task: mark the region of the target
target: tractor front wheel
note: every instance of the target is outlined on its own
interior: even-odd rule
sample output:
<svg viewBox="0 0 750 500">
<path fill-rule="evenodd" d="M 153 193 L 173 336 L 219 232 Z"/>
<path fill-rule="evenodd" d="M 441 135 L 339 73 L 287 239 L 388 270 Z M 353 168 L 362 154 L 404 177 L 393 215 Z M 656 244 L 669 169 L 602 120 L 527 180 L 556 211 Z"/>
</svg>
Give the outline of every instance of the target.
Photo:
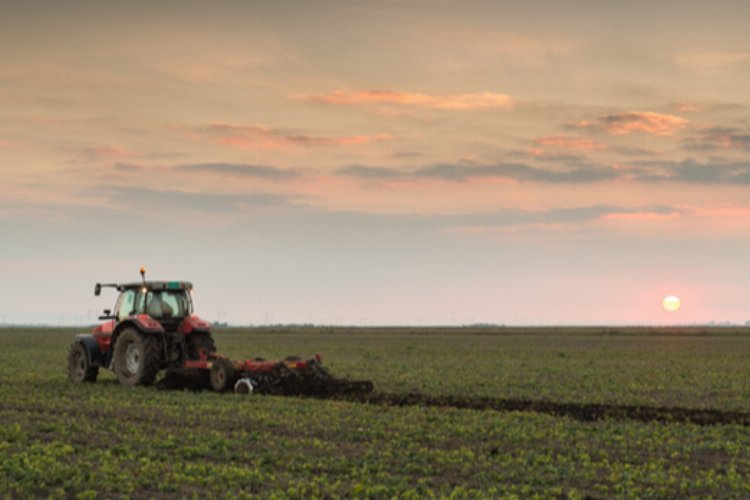
<svg viewBox="0 0 750 500">
<path fill-rule="evenodd" d="M 127 328 L 119 335 L 114 350 L 114 362 L 116 374 L 121 384 L 131 387 L 137 385 L 149 385 L 153 383 L 160 368 L 161 362 L 161 349 L 159 341 L 154 335 L 149 335 L 132 328 Z"/>
<path fill-rule="evenodd" d="M 68 374 L 71 381 L 79 383 L 86 382 L 95 382 L 98 375 L 98 367 L 91 364 L 87 350 L 82 342 L 74 342 L 70 348 L 68 358 Z"/>
</svg>

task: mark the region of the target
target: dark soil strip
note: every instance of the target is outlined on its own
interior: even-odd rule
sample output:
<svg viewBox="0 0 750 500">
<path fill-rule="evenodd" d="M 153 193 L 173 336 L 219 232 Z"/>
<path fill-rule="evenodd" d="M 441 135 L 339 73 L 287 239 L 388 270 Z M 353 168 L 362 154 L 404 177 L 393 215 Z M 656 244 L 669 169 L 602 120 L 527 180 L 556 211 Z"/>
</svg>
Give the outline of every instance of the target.
<svg viewBox="0 0 750 500">
<path fill-rule="evenodd" d="M 322 399 L 334 399 L 380 405 L 397 406 L 451 407 L 461 409 L 508 411 L 522 411 L 569 417 L 584 422 L 591 422 L 605 419 L 632 420 L 647 422 L 684 422 L 705 426 L 727 424 L 741 425 L 750 428 L 750 412 L 730 411 L 726 410 L 672 407 L 661 407 L 634 405 L 553 402 L 553 401 L 463 396 L 443 396 L 415 393 L 388 393 L 378 392 L 366 394 L 350 393 L 333 394 L 325 392 L 316 396 L 308 395 Z M 163 389 L 189 388 L 200 390 L 207 388 L 208 384 L 186 376 L 180 377 L 176 376 L 170 379 L 166 377 L 157 386 Z"/>
<path fill-rule="evenodd" d="M 634 420 L 646 422 L 686 422 L 704 426 L 726 424 L 750 426 L 750 413 L 745 412 L 673 407 L 656 407 L 632 405 L 599 404 L 577 403 L 563 403 L 547 401 L 515 399 L 501 399 L 482 397 L 438 396 L 415 393 L 399 394 L 373 393 L 366 395 L 342 396 L 338 399 L 374 404 L 396 406 L 450 407 L 464 409 L 537 412 L 557 416 L 563 416 L 586 422 L 605 419 Z"/>
</svg>

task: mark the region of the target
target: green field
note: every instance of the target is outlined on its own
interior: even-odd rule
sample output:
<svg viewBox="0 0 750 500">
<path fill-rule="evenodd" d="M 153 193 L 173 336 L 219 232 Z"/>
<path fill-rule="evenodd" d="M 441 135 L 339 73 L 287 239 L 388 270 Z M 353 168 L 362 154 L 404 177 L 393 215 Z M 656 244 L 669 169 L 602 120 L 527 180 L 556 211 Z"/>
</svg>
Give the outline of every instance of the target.
<svg viewBox="0 0 750 500">
<path fill-rule="evenodd" d="M 74 385 L 66 380 L 66 352 L 74 330 L 0 329 L 0 493 L 4 497 L 184 497 L 196 496 L 327 497 L 463 497 L 512 496 L 623 497 L 750 496 L 750 434 L 747 429 L 750 395 L 750 330 L 484 329 L 339 329 L 269 328 L 219 331 L 215 335 L 218 350 L 234 358 L 321 354 L 335 375 L 372 379 L 377 389 L 372 403 L 261 396 L 246 397 L 200 392 L 121 388 L 112 374 L 103 370 L 96 384 Z M 504 411 L 457 408 L 453 401 L 534 401 L 665 410 L 666 421 L 651 421 L 624 414 L 588 421 L 541 411 Z M 727 419 L 709 425 L 669 418 L 673 408 L 713 410 Z M 420 396 L 404 407 L 386 403 L 408 394 Z"/>
</svg>

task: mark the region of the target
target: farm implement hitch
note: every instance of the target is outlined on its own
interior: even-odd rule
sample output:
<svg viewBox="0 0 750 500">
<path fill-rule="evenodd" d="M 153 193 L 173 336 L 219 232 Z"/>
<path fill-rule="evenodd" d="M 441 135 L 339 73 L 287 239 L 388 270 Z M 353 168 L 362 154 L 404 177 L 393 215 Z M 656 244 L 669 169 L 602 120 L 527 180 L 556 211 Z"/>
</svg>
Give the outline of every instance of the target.
<svg viewBox="0 0 750 500">
<path fill-rule="evenodd" d="M 244 361 L 233 361 L 226 357 L 212 353 L 206 355 L 202 352 L 201 359 L 185 361 L 183 368 L 186 371 L 207 373 L 211 388 L 219 392 L 233 391 L 242 394 L 261 394 L 303 396 L 324 398 L 345 395 L 360 395 L 370 393 L 373 389 L 372 381 L 353 380 L 338 378 L 332 375 L 323 364 L 319 355 L 307 360 L 294 356 L 281 361 L 270 361 L 258 358 Z"/>
</svg>

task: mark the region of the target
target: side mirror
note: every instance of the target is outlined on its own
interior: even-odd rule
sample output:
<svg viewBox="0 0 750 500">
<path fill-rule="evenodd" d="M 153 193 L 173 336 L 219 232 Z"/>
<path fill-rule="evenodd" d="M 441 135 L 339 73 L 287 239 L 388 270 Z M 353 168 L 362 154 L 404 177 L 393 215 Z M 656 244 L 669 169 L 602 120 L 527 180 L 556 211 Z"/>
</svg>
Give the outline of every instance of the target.
<svg viewBox="0 0 750 500">
<path fill-rule="evenodd" d="M 99 296 L 101 292 L 101 285 L 102 284 L 98 283 L 95 285 L 94 294 L 95 296 Z"/>
</svg>

